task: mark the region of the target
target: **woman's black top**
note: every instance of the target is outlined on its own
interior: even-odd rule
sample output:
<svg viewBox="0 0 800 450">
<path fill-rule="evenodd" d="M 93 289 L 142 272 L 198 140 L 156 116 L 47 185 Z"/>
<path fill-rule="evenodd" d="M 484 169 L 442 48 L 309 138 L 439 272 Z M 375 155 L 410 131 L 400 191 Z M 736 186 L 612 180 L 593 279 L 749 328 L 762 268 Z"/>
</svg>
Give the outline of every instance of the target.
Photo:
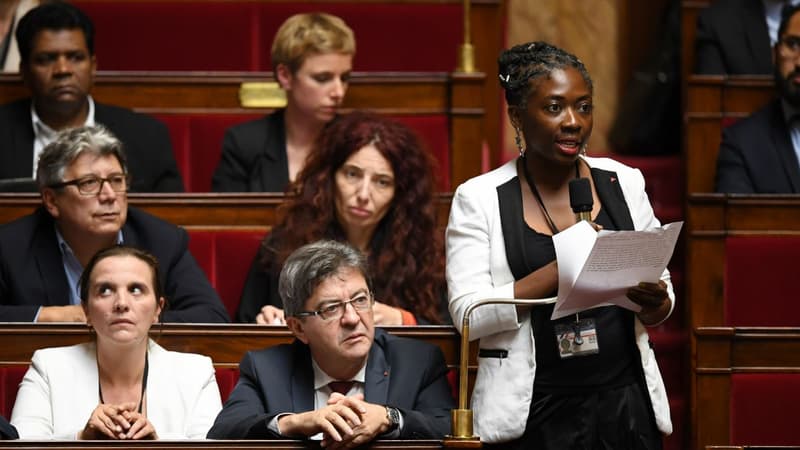
<svg viewBox="0 0 800 450">
<path fill-rule="evenodd" d="M 600 353 L 561 359 L 554 324 L 574 324 L 576 319 L 575 314 L 553 321 L 549 320 L 555 306 L 552 304 L 533 308 L 531 316 L 536 355 L 536 372 L 534 384 L 534 390 L 538 392 L 557 393 L 573 393 L 618 387 L 636 382 L 636 363 L 639 357 L 635 342 L 633 312 L 616 306 L 608 306 L 591 309 L 580 313 L 580 319 L 594 318 Z M 542 267 L 556 259 L 554 244 L 551 236 L 539 233 L 525 225 L 524 229 L 525 261 L 530 273 Z M 614 224 L 602 207 L 594 221 L 607 229 L 613 229 Z"/>
</svg>

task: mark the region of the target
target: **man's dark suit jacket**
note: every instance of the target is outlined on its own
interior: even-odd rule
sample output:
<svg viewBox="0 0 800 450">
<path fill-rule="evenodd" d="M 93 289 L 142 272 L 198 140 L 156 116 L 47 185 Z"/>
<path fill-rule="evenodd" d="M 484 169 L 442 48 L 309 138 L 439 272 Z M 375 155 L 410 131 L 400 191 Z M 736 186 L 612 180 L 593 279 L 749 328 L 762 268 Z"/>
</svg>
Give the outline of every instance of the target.
<svg viewBox="0 0 800 450">
<path fill-rule="evenodd" d="M 39 208 L 32 214 L 0 226 L 0 322 L 29 322 L 33 320 L 40 306 L 70 305 L 69 288 L 55 231 L 54 220 L 44 208 Z M 165 322 L 222 323 L 229 321 L 226 309 L 204 274 L 188 250 L 188 235 L 185 230 L 130 206 L 126 222 L 122 229 L 124 244 L 147 250 L 158 259 L 167 305 L 162 317 Z"/>
<path fill-rule="evenodd" d="M 374 342 L 369 353 L 365 378 L 365 400 L 370 403 L 392 406 L 401 411 L 404 423 L 400 439 L 440 439 L 450 432 L 450 411 L 455 405 L 446 377 L 447 369 L 440 348 L 424 342 L 390 335 L 376 327 Z M 246 353 L 241 362 L 239 381 L 208 434 L 211 439 L 269 439 L 284 438 L 269 431 L 266 424 L 278 414 L 307 412 L 314 409 L 314 378 L 309 347 L 295 339 L 294 343 Z"/>
<path fill-rule="evenodd" d="M 716 191 L 724 193 L 800 193 L 800 167 L 792 143 L 790 133 L 786 124 L 780 100 L 775 100 L 745 119 L 726 128 L 723 132 L 717 163 L 716 184 Z"/>
<path fill-rule="evenodd" d="M 4 417 L 0 416 L 0 440 L 6 440 L 19 439 L 17 431 L 14 426 L 11 425 Z"/>
<path fill-rule="evenodd" d="M 695 73 L 702 74 L 773 74 L 772 51 L 762 0 L 717 0 L 699 14 L 698 19 L 695 46 Z"/>
<path fill-rule="evenodd" d="M 225 133 L 220 161 L 212 177 L 212 192 L 284 192 L 289 182 L 288 164 L 285 133 L 284 110 L 278 110 L 271 114 L 259 119 L 231 127 Z"/>
<path fill-rule="evenodd" d="M 105 125 L 124 145 L 129 171 L 132 175 L 131 192 L 184 192 L 183 182 L 176 164 L 168 131 L 164 124 L 151 117 L 122 108 L 95 102 L 95 123 Z M 0 106 L 0 179 L 15 178 L 28 178 L 32 176 L 34 135 L 30 111 L 31 99 L 27 98 Z"/>
</svg>

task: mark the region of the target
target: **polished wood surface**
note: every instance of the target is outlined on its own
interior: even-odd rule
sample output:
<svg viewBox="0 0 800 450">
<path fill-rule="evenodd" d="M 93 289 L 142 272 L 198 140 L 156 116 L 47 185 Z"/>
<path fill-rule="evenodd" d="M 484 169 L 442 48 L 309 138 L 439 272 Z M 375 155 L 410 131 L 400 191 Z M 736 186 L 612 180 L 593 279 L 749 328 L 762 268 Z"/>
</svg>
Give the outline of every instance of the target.
<svg viewBox="0 0 800 450">
<path fill-rule="evenodd" d="M 171 223 L 191 229 L 216 229 L 220 228 L 233 229 L 239 228 L 268 230 L 278 221 L 277 210 L 285 198 L 283 194 L 259 193 L 225 194 L 208 193 L 204 194 L 128 194 L 129 203 Z M 20 194 L 0 193 L 0 224 L 6 223 L 31 213 L 42 204 L 39 194 Z M 442 230 L 447 225 L 452 193 L 437 194 L 437 223 Z"/>
<path fill-rule="evenodd" d="M 166 324 L 154 326 L 151 330 L 151 337 L 162 346 L 170 350 L 203 354 L 211 357 L 216 367 L 236 367 L 246 351 L 264 348 L 291 342 L 294 338 L 286 327 L 257 325 L 253 324 Z M 88 328 L 80 324 L 55 324 L 1 323 L 0 328 L 0 366 L 24 365 L 29 364 L 34 351 L 41 348 L 71 345 L 89 341 L 92 337 Z M 382 327 L 392 334 L 421 340 L 438 346 L 443 352 L 447 365 L 456 369 L 459 361 L 460 335 L 452 326 L 414 326 L 412 327 Z M 476 368 L 475 353 L 470 358 L 471 370 Z"/>
<path fill-rule="evenodd" d="M 733 236 L 800 236 L 800 196 L 786 195 L 751 195 L 691 194 L 688 199 L 687 218 L 688 225 L 686 302 L 690 327 L 693 331 L 691 338 L 691 397 L 692 449 L 702 449 L 713 444 L 727 444 L 730 438 L 729 408 L 730 404 L 730 376 L 734 373 L 800 372 L 800 329 L 786 328 L 731 328 L 725 326 L 725 298 L 724 293 L 726 254 L 726 238 Z"/>
<path fill-rule="evenodd" d="M 693 75 L 688 79 L 686 106 L 684 114 L 685 134 L 686 193 L 713 192 L 716 169 L 716 162 L 724 126 L 746 117 L 768 103 L 774 96 L 774 84 L 770 76 L 705 76 Z"/>
<path fill-rule="evenodd" d="M 730 438 L 730 403 L 731 375 L 737 373 L 800 373 L 800 328 L 762 328 L 700 327 L 695 329 L 694 335 L 696 343 L 694 357 L 695 365 L 693 377 L 692 398 L 693 402 L 692 415 L 694 425 L 693 442 L 697 448 L 761 448 L 759 447 L 711 447 L 711 443 L 722 444 L 728 443 Z M 768 447 L 772 448 L 797 448 L 795 447 Z"/>
<path fill-rule="evenodd" d="M 125 449 L 148 450 L 180 450 L 203 449 L 231 450 L 240 449 L 289 450 L 321 448 L 316 444 L 307 443 L 303 441 L 252 441 L 238 440 L 234 441 L 220 440 L 196 440 L 192 441 L 3 441 L 0 445 L 3 449 L 18 450 L 44 449 L 57 450 L 112 450 Z M 441 441 L 431 440 L 404 440 L 390 441 L 376 441 L 370 445 L 361 448 L 377 450 L 400 450 L 404 449 L 423 450 L 435 450 L 445 448 L 472 448 L 470 447 L 461 447 L 454 444 L 446 445 Z"/>
</svg>

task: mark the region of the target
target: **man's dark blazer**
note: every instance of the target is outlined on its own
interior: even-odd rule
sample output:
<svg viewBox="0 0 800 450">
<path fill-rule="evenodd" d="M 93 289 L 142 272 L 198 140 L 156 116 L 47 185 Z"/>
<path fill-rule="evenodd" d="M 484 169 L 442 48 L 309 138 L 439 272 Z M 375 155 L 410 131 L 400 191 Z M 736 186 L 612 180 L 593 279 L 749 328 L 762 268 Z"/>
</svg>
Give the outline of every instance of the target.
<svg viewBox="0 0 800 450">
<path fill-rule="evenodd" d="M 11 425 L 4 417 L 0 416 L 0 440 L 10 440 L 19 438 L 17 431 L 14 426 Z"/>
<path fill-rule="evenodd" d="M 694 72 L 700 74 L 773 74 L 772 50 L 766 20 L 766 16 L 762 0 L 721 0 L 713 3 L 699 14 L 695 42 L 695 65 Z"/>
<path fill-rule="evenodd" d="M 376 327 L 374 342 L 369 353 L 365 377 L 365 400 L 370 403 L 392 406 L 401 410 L 404 423 L 400 439 L 440 439 L 450 432 L 450 411 L 455 405 L 446 376 L 447 370 L 441 350 L 437 347 L 421 341 L 393 336 Z M 296 339 L 293 343 L 246 353 L 240 364 L 240 379 L 207 436 L 213 439 L 269 439 L 284 438 L 269 431 L 266 424 L 278 414 L 307 412 L 314 409 L 314 379 L 310 351 L 307 346 Z"/>
<path fill-rule="evenodd" d="M 129 171 L 132 176 L 131 192 L 184 192 L 183 182 L 177 167 L 168 131 L 165 125 L 153 118 L 127 109 L 103 104 L 95 102 L 95 123 L 105 125 L 124 145 Z M 28 178 L 32 176 L 34 135 L 30 111 L 31 99 L 27 98 L 0 106 L 0 178 Z"/>
<path fill-rule="evenodd" d="M 47 211 L 40 207 L 32 214 L 0 226 L 0 322 L 29 322 L 33 320 L 40 306 L 70 305 L 69 285 L 63 266 L 62 257 L 57 240 L 54 221 Z M 158 260 L 167 306 L 162 316 L 165 322 L 221 323 L 229 321 L 226 309 L 204 274 L 188 250 L 188 234 L 184 230 L 133 207 L 129 207 L 126 222 L 122 229 L 124 244 L 141 248 L 153 254 Z"/>
<path fill-rule="evenodd" d="M 220 161 L 212 177 L 212 192 L 284 192 L 289 182 L 288 164 L 285 133 L 284 110 L 280 109 L 262 118 L 230 127 L 225 133 Z"/>
<path fill-rule="evenodd" d="M 717 162 L 716 191 L 723 193 L 800 193 L 800 166 L 792 144 L 790 133 L 785 120 L 780 100 L 775 100 L 745 119 L 726 128 L 723 132 Z"/>
</svg>

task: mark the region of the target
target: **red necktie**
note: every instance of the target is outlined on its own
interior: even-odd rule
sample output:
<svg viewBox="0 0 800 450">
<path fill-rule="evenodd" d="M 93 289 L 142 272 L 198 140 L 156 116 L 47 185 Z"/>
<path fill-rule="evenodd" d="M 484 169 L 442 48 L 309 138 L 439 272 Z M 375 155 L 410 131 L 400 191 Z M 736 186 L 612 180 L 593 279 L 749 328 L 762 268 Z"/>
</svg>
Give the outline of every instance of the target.
<svg viewBox="0 0 800 450">
<path fill-rule="evenodd" d="M 336 392 L 345 395 L 349 392 L 354 383 L 353 381 L 334 381 L 327 384 L 332 392 Z"/>
</svg>

